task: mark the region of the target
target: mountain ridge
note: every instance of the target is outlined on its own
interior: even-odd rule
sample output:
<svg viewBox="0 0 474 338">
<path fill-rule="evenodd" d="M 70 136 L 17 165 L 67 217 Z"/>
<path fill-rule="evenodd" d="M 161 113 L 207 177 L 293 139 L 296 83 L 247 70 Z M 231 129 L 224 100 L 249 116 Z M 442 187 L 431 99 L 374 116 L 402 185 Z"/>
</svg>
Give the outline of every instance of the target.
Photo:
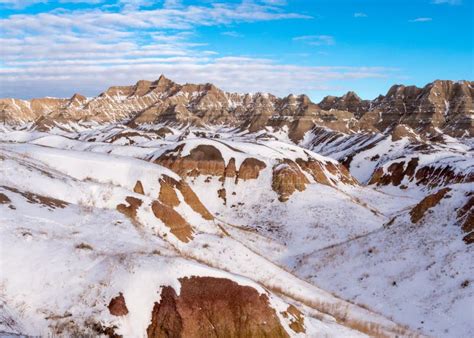
<svg viewBox="0 0 474 338">
<path fill-rule="evenodd" d="M 392 86 L 385 95 L 381 95 L 373 100 L 363 100 L 354 92 L 350 91 L 341 97 L 327 96 L 318 103 L 312 102 L 308 96 L 290 94 L 284 97 L 278 97 L 269 93 L 238 94 L 224 91 L 210 83 L 180 85 L 162 75 L 156 81 L 141 80 L 130 86 L 112 86 L 97 96 L 90 99 L 76 93 L 70 99 L 58 98 L 39 98 L 28 100 L 12 99 L 0 99 L 0 108 L 1 120 L 9 124 L 34 123 L 40 128 L 47 128 L 57 123 L 88 121 L 101 123 L 118 122 L 126 122 L 135 125 L 159 123 L 202 125 L 229 125 L 253 132 L 269 127 L 280 128 L 287 126 L 290 131 L 290 138 L 296 142 L 300 141 L 306 132 L 316 126 L 320 126 L 343 132 L 382 132 L 392 129 L 401 124 L 406 125 L 424 135 L 434 135 L 442 132 L 455 137 L 474 136 L 474 124 L 471 116 L 474 111 L 474 81 L 437 80 L 426 85 L 422 88 L 397 84 Z"/>
</svg>

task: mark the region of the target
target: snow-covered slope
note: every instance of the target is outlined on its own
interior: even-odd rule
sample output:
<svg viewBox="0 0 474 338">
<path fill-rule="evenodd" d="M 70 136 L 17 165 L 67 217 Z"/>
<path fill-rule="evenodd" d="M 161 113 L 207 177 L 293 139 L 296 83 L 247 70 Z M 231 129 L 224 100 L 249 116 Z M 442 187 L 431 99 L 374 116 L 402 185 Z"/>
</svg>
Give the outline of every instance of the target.
<svg viewBox="0 0 474 338">
<path fill-rule="evenodd" d="M 78 122 L 60 125 L 43 132 L 33 128 L 3 128 L 0 134 L 0 201 L 2 228 L 0 331 L 27 334 L 122 334 L 126 336 L 155 336 L 165 312 L 174 324 L 167 328 L 183 334 L 198 330 L 196 324 L 208 321 L 230 332 L 240 331 L 233 313 L 212 305 L 206 318 L 190 305 L 198 301 L 195 291 L 203 297 L 218 297 L 225 304 L 236 303 L 238 309 L 254 319 L 247 324 L 253 335 L 302 336 L 410 335 L 414 333 L 438 336 L 468 336 L 473 329 L 469 304 L 474 301 L 472 247 L 473 160 L 468 138 L 461 141 L 447 136 L 430 140 L 405 133 L 342 134 L 313 128 L 297 146 L 290 140 L 288 128 L 267 128 L 254 132 L 226 126 L 185 127 L 163 124 L 132 126 Z M 200 325 L 200 336 L 207 335 L 210 326 Z M 266 323 L 258 312 L 271 319 Z M 220 292 L 231 287 L 235 292 Z"/>
<path fill-rule="evenodd" d="M 464 234 L 460 227 L 455 224 L 456 213 L 466 202 L 466 195 L 473 192 L 473 184 L 457 184 L 434 206 L 427 210 L 421 219 L 413 223 L 414 215 L 413 208 L 403 211 L 387 226 L 366 236 L 320 250 L 312 250 L 301 256 L 292 268 L 298 275 L 356 303 L 369 304 L 377 311 L 391 314 L 395 320 L 409 324 L 413 328 L 434 336 L 451 337 L 466 337 L 472 335 L 472 328 L 474 293 L 472 277 L 474 273 L 473 254 L 474 247 L 462 241 Z"/>
<path fill-rule="evenodd" d="M 248 322 L 245 327 L 252 335 L 267 334 L 274 336 L 360 335 L 365 332 L 394 334 L 408 331 L 379 315 L 345 302 L 318 288 L 297 278 L 258 254 L 236 239 L 209 213 L 189 187 L 174 173 L 163 167 L 133 158 L 71 150 L 56 149 L 37 145 L 3 143 L 0 148 L 2 162 L 0 188 L 2 215 L 2 251 L 1 260 L 2 282 L 2 331 L 32 335 L 113 333 L 127 336 L 158 335 L 161 325 L 160 305 L 169 307 L 168 300 L 177 304 L 177 316 L 186 316 L 181 328 L 168 328 L 189 332 L 201 317 L 187 302 L 196 297 L 195 288 L 199 288 L 199 297 L 221 297 L 220 301 L 235 305 L 250 316 L 259 309 L 268 315 Z M 217 318 L 221 330 L 240 330 L 230 312 Z M 229 298 L 228 293 L 215 294 L 215 289 L 205 289 L 208 282 L 224 288 L 232 287 L 245 298 Z M 210 327 L 200 327 L 195 330 L 203 335 Z M 220 309 L 212 307 L 209 311 L 218 313 Z"/>
</svg>

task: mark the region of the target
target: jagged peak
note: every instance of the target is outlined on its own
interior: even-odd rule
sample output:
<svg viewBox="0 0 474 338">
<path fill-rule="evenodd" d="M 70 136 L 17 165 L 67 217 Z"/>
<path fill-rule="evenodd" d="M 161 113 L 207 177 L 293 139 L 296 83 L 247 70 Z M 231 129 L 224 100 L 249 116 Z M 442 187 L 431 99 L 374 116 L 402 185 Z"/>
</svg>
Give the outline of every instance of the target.
<svg viewBox="0 0 474 338">
<path fill-rule="evenodd" d="M 72 97 L 71 96 L 70 101 L 78 100 L 79 101 L 83 101 L 87 99 L 84 95 L 78 93 L 74 93 Z"/>
<path fill-rule="evenodd" d="M 348 99 L 351 98 L 351 99 L 353 98 L 357 100 L 358 101 L 362 101 L 362 100 L 358 95 L 358 94 L 353 91 L 349 91 L 341 97 L 344 99 Z"/>
<path fill-rule="evenodd" d="M 424 87 L 425 91 L 426 89 L 430 90 L 437 89 L 441 90 L 446 89 L 455 88 L 459 89 L 459 88 L 467 90 L 471 88 L 472 88 L 473 81 L 462 80 L 458 81 L 448 80 L 440 80 L 438 79 L 428 84 Z"/>
<path fill-rule="evenodd" d="M 167 86 L 171 84 L 175 84 L 172 80 L 168 79 L 164 74 L 161 74 L 158 79 L 152 82 L 152 85 L 161 86 Z"/>
<path fill-rule="evenodd" d="M 391 87 L 388 91 L 385 97 L 390 98 L 390 97 L 399 96 L 405 96 L 418 95 L 424 91 L 424 88 L 420 88 L 415 85 L 411 85 L 407 86 L 406 85 L 396 84 Z"/>
<path fill-rule="evenodd" d="M 338 98 L 338 96 L 330 95 L 328 95 L 324 97 L 321 101 L 321 102 L 323 101 L 334 100 Z"/>
<path fill-rule="evenodd" d="M 398 84 L 392 85 L 385 96 L 385 97 L 389 97 L 403 93 L 413 92 L 411 93 L 419 93 L 423 92 L 426 93 L 431 91 L 434 89 L 450 88 L 456 85 L 463 87 L 469 88 L 472 86 L 472 82 L 465 80 L 456 81 L 450 80 L 445 80 L 437 79 L 429 83 L 428 83 L 421 88 L 415 85 L 408 85 Z"/>
</svg>

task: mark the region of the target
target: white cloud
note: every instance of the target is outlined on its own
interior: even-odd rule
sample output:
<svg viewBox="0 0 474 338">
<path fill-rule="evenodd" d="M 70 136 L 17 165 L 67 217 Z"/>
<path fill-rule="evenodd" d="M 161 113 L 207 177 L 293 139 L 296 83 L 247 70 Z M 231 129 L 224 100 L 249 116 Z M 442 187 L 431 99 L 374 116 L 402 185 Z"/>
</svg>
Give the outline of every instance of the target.
<svg viewBox="0 0 474 338">
<path fill-rule="evenodd" d="M 414 19 L 408 21 L 413 22 L 428 22 L 432 21 L 432 18 L 428 17 L 421 17 Z"/>
<path fill-rule="evenodd" d="M 357 18 L 361 18 L 368 17 L 368 15 L 364 13 L 360 12 L 356 12 L 355 14 L 354 12 L 354 17 Z"/>
<path fill-rule="evenodd" d="M 211 82 L 228 91 L 247 92 L 266 91 L 281 95 L 286 95 L 291 92 L 298 93 L 331 88 L 331 81 L 373 78 L 382 78 L 394 70 L 375 67 L 322 67 L 300 66 L 288 64 L 279 64 L 269 60 L 244 57 L 224 57 L 218 58 L 198 57 L 192 58 L 185 57 L 181 58 L 148 58 L 137 59 L 132 63 L 126 59 L 114 59 L 107 63 L 97 63 L 90 60 L 60 62 L 56 63 L 34 63 L 17 65 L 12 63 L 10 68 L 0 70 L 0 75 L 2 79 L 2 96 L 25 97 L 36 96 L 52 95 L 57 96 L 69 96 L 77 91 L 87 95 L 95 95 L 112 85 L 127 85 L 141 79 L 153 80 L 164 74 L 174 80 L 183 83 L 187 82 L 202 83 Z"/>
<path fill-rule="evenodd" d="M 51 2 L 48 0 L 0 0 L 0 5 L 2 5 L 8 8 L 18 9 L 22 9 L 35 4 L 42 3 L 46 3 Z M 60 0 L 57 2 L 62 3 L 81 3 L 96 4 L 101 3 L 105 0 Z"/>
<path fill-rule="evenodd" d="M 70 96 L 75 91 L 88 95 L 95 95 L 112 85 L 126 85 L 141 79 L 155 79 L 162 73 L 179 82 L 212 82 L 228 91 L 268 91 L 282 95 L 329 88 L 333 81 L 384 77 L 394 71 L 389 69 L 364 67 L 313 67 L 279 63 L 271 59 L 238 56 L 222 57 L 203 41 L 199 41 L 195 28 L 201 26 L 235 26 L 242 22 L 248 22 L 291 19 L 307 19 L 305 15 L 285 11 L 280 1 L 245 1 L 229 4 L 207 2 L 203 5 L 185 6 L 176 2 L 165 7 L 149 9 L 145 1 L 123 0 L 112 12 L 109 7 L 77 10 L 57 10 L 46 13 L 12 15 L 0 20 L 0 41 L 2 60 L 0 71 L 0 97 Z M 335 43 L 334 38 L 328 35 L 299 36 L 293 40 L 315 45 L 330 45 Z M 240 33 L 230 30 L 221 34 L 236 36 Z"/>
<path fill-rule="evenodd" d="M 335 40 L 333 36 L 327 35 L 307 35 L 305 36 L 301 36 L 295 37 L 294 36 L 293 41 L 301 41 L 307 44 L 316 46 L 327 45 L 333 45 L 335 44 Z"/>
</svg>

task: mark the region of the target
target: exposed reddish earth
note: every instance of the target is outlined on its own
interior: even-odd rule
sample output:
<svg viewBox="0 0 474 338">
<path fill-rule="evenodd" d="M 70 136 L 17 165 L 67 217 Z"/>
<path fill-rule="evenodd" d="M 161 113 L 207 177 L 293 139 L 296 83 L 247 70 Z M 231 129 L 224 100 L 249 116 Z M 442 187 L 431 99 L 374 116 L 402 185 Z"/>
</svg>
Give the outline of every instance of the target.
<svg viewBox="0 0 474 338">
<path fill-rule="evenodd" d="M 410 212 L 412 222 L 415 223 L 422 219 L 426 212 L 430 209 L 436 206 L 446 195 L 452 189 L 448 188 L 443 188 L 434 193 L 427 196 L 414 207 Z"/>
<path fill-rule="evenodd" d="M 122 293 L 119 293 L 119 295 L 113 298 L 110 302 L 108 306 L 109 311 L 111 315 L 118 316 L 124 316 L 128 314 L 129 313 L 128 309 L 126 305 L 125 299 Z"/>
<path fill-rule="evenodd" d="M 289 337 L 288 333 L 284 330 L 275 312 L 270 306 L 267 296 L 248 286 L 242 286 L 228 279 L 208 277 L 192 277 L 180 279 L 181 285 L 179 297 L 171 286 L 164 286 L 161 293 L 161 300 L 154 305 L 151 322 L 147 330 L 148 337 L 276 337 Z"/>
<path fill-rule="evenodd" d="M 131 218 L 131 219 L 135 219 L 137 215 L 137 209 L 142 205 L 143 201 L 137 198 L 130 196 L 126 197 L 126 199 L 127 204 L 129 205 L 124 204 L 120 204 L 116 207 L 118 211 Z"/>
</svg>

